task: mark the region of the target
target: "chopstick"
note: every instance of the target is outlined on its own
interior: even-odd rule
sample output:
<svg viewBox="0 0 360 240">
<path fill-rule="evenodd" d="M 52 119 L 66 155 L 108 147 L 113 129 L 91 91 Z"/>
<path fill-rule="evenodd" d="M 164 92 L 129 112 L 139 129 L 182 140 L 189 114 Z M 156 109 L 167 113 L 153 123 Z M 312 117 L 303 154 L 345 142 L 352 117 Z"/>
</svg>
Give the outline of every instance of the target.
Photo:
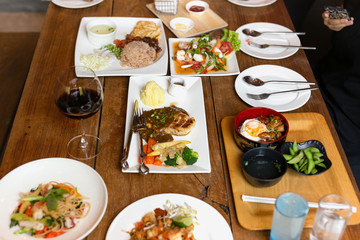
<svg viewBox="0 0 360 240">
<path fill-rule="evenodd" d="M 244 195 L 242 195 L 242 200 L 245 202 L 263 203 L 266 204 L 275 204 L 276 199 L 275 198 L 259 197 Z M 341 204 L 327 204 L 326 207 L 331 208 L 337 208 L 342 209 L 340 208 L 345 208 L 348 206 Z M 319 206 L 319 204 L 314 202 L 308 202 L 309 209 L 310 208 L 318 208 Z M 352 212 L 355 213 L 357 212 L 357 208 L 353 206 L 352 207 Z"/>
</svg>

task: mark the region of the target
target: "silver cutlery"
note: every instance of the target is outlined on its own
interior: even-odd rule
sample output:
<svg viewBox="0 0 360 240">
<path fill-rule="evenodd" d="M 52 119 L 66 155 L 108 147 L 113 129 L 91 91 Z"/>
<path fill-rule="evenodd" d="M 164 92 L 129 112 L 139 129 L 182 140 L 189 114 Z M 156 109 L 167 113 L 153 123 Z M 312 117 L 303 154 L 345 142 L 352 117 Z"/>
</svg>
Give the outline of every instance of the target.
<svg viewBox="0 0 360 240">
<path fill-rule="evenodd" d="M 319 87 L 316 87 L 312 88 L 307 88 L 297 89 L 285 91 L 269 93 L 255 94 L 251 94 L 247 93 L 247 97 L 256 100 L 260 100 L 267 99 L 270 95 L 286 93 L 295 92 L 310 90 L 310 91 L 319 89 L 317 88 Z"/>
<path fill-rule="evenodd" d="M 128 156 L 131 143 L 132 137 L 133 133 L 134 134 L 136 129 L 135 129 L 138 124 L 139 124 L 137 115 L 136 110 L 134 105 L 134 110 L 132 124 L 130 128 L 129 134 L 128 136 L 128 140 L 126 146 L 123 150 L 123 156 L 121 160 L 120 159 L 120 164 L 123 170 L 124 169 L 128 169 L 129 167 L 129 165 L 127 161 Z M 136 103 L 135 104 L 136 106 Z"/>
<path fill-rule="evenodd" d="M 303 49 L 312 50 L 316 50 L 316 47 L 308 47 L 292 45 L 288 45 L 272 44 L 259 44 L 252 41 L 248 41 L 249 45 L 256 46 L 254 47 L 262 48 L 262 49 L 270 47 L 270 46 L 275 47 L 293 48 Z"/>
<path fill-rule="evenodd" d="M 304 35 L 307 33 L 303 32 L 299 32 L 281 31 L 265 31 L 261 32 L 254 30 L 246 28 L 241 31 L 246 35 L 254 37 L 257 37 L 264 34 L 269 34 L 276 35 L 287 34 Z"/>
<path fill-rule="evenodd" d="M 136 130 L 139 136 L 140 146 L 140 156 L 141 162 L 139 168 L 139 173 L 143 175 L 147 175 L 149 173 L 149 169 L 145 164 L 145 159 L 146 155 L 144 151 L 143 150 L 143 141 L 142 134 L 147 128 L 145 118 L 143 112 L 143 110 L 139 108 L 138 103 L 136 100 L 135 105 L 136 116 L 138 120 L 138 124 L 136 126 Z"/>
<path fill-rule="evenodd" d="M 281 83 L 290 84 L 302 84 L 315 85 L 315 83 L 311 83 L 304 81 L 286 81 L 274 80 L 264 81 L 258 78 L 254 78 L 250 76 L 244 76 L 243 79 L 245 82 L 251 85 L 256 86 L 261 86 L 267 83 L 276 83 L 283 84 Z"/>
</svg>

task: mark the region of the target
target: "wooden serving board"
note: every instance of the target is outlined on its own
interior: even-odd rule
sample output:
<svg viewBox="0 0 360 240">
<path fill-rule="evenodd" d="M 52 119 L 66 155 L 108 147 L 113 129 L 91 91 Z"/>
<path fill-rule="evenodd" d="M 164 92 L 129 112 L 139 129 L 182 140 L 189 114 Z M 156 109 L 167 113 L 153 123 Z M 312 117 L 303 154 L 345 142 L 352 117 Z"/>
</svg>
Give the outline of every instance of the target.
<svg viewBox="0 0 360 240">
<path fill-rule="evenodd" d="M 329 158 L 332 162 L 332 167 L 327 171 L 322 174 L 314 176 L 304 176 L 290 169 L 286 173 L 279 183 L 271 187 L 263 188 L 255 187 L 247 182 L 242 172 L 241 165 L 241 158 L 243 153 L 237 146 L 233 138 L 234 128 L 234 116 L 225 117 L 221 123 L 227 160 L 228 164 L 238 221 L 242 227 L 251 230 L 271 229 L 273 211 L 274 205 L 268 204 L 244 202 L 240 199 L 242 194 L 254 196 L 275 198 L 282 193 L 287 192 L 295 192 L 302 195 L 310 202 L 318 202 L 321 197 L 327 194 L 334 193 L 341 195 L 348 199 L 353 206 L 357 207 L 357 213 L 353 213 L 348 224 L 353 225 L 360 223 L 360 204 L 355 192 L 354 187 L 351 182 L 324 117 L 319 113 L 289 113 L 283 114 L 288 121 L 290 130 L 286 140 L 291 142 L 296 139 L 298 143 L 309 140 L 318 140 L 322 142 Z M 316 211 L 317 210 L 311 207 L 305 222 L 305 227 L 312 227 Z"/>
<path fill-rule="evenodd" d="M 223 28 L 228 26 L 228 23 L 226 22 L 212 10 L 210 5 L 207 11 L 201 15 L 195 14 L 191 14 L 186 10 L 185 6 L 190 0 L 179 0 L 177 14 L 173 15 L 169 14 L 162 14 L 156 11 L 154 3 L 151 3 L 146 5 L 149 10 L 159 18 L 160 18 L 165 25 L 179 38 L 183 38 L 196 36 L 205 33 L 218 29 Z M 184 32 L 175 30 L 170 27 L 170 21 L 177 17 L 186 17 L 192 19 L 194 22 L 194 27 L 188 31 Z"/>
</svg>

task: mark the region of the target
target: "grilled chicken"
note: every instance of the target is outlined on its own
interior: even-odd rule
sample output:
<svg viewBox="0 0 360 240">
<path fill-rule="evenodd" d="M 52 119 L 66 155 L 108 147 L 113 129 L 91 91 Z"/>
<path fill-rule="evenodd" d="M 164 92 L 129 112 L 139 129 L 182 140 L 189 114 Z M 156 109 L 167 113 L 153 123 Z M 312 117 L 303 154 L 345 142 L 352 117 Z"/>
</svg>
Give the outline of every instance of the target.
<svg viewBox="0 0 360 240">
<path fill-rule="evenodd" d="M 146 136 L 154 139 L 158 142 L 164 142 L 173 140 L 171 135 L 180 136 L 184 136 L 190 133 L 195 126 L 196 122 L 194 118 L 189 116 L 189 115 L 184 109 L 173 106 L 155 109 L 144 112 L 146 122 L 148 129 Z"/>
</svg>

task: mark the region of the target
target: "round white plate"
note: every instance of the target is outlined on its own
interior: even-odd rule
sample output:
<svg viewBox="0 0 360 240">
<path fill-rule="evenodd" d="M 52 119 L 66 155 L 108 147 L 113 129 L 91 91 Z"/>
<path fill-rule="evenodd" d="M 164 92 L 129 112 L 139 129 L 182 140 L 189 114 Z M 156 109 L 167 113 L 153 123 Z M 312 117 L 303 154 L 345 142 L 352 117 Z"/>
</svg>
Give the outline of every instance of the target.
<svg viewBox="0 0 360 240">
<path fill-rule="evenodd" d="M 261 7 L 269 5 L 277 1 L 275 0 L 227 0 L 230 2 L 234 4 L 246 7 Z"/>
<path fill-rule="evenodd" d="M 52 2 L 56 5 L 60 6 L 60 7 L 77 9 L 80 8 L 85 8 L 93 6 L 98 4 L 102 2 L 104 0 L 94 0 L 90 2 L 88 2 L 84 0 L 72 0 L 74 1 L 68 0 L 52 0 Z"/>
<path fill-rule="evenodd" d="M 157 208 L 163 208 L 168 199 L 171 203 L 184 205 L 184 201 L 197 211 L 197 218 L 200 225 L 195 225 L 194 236 L 196 239 L 217 240 L 233 240 L 232 233 L 228 224 L 219 212 L 210 205 L 196 198 L 181 194 L 158 194 L 141 199 L 131 204 L 121 211 L 113 221 L 109 228 L 106 236 L 106 240 L 127 240 L 131 237 L 128 232 L 133 228 L 135 223 L 140 221 L 145 214 Z"/>
<path fill-rule="evenodd" d="M 276 24 L 272 23 L 260 22 L 256 22 L 243 25 L 236 30 L 239 34 L 239 38 L 242 42 L 240 50 L 249 55 L 257 58 L 270 60 L 275 59 L 282 59 L 290 56 L 294 54 L 298 51 L 298 48 L 272 47 L 262 49 L 254 46 L 249 45 L 246 40 L 251 39 L 256 43 L 261 44 L 267 43 L 268 44 L 294 45 L 301 45 L 300 39 L 297 35 L 293 34 L 288 34 L 276 35 L 266 34 L 255 37 L 247 36 L 241 31 L 246 28 L 260 32 L 265 31 L 287 31 L 291 32 L 293 31 L 281 25 Z"/>
<path fill-rule="evenodd" d="M 84 197 L 88 197 L 91 207 L 89 214 L 86 218 L 82 219 L 74 229 L 60 236 L 56 237 L 56 240 L 81 239 L 85 238 L 98 224 L 104 215 L 107 206 L 108 198 L 106 185 L 100 175 L 92 168 L 85 164 L 78 161 L 64 158 L 48 158 L 30 162 L 15 169 L 9 173 L 0 180 L 0 239 L 11 239 L 13 240 L 36 239 L 32 237 L 24 234 L 18 235 L 14 235 L 15 228 L 9 228 L 10 224 L 10 216 L 19 203 L 20 193 L 24 193 L 37 186 L 41 183 L 46 183 L 50 181 L 67 182 L 73 184 Z"/>
<path fill-rule="evenodd" d="M 308 82 L 305 78 L 298 73 L 290 69 L 275 65 L 258 65 L 247 69 L 240 73 L 236 79 L 235 84 L 235 89 L 239 97 L 248 104 L 254 107 L 265 107 L 273 109 L 280 112 L 292 111 L 304 105 L 309 99 L 312 91 L 305 91 L 299 92 L 270 95 L 269 98 L 262 100 L 255 100 L 247 97 L 246 93 L 255 94 L 268 93 L 310 87 L 309 84 L 286 84 L 268 83 L 258 87 L 250 85 L 243 81 L 243 77 L 248 75 L 249 76 L 260 78 L 264 81 L 274 80 L 293 81 L 301 81 Z"/>
</svg>

